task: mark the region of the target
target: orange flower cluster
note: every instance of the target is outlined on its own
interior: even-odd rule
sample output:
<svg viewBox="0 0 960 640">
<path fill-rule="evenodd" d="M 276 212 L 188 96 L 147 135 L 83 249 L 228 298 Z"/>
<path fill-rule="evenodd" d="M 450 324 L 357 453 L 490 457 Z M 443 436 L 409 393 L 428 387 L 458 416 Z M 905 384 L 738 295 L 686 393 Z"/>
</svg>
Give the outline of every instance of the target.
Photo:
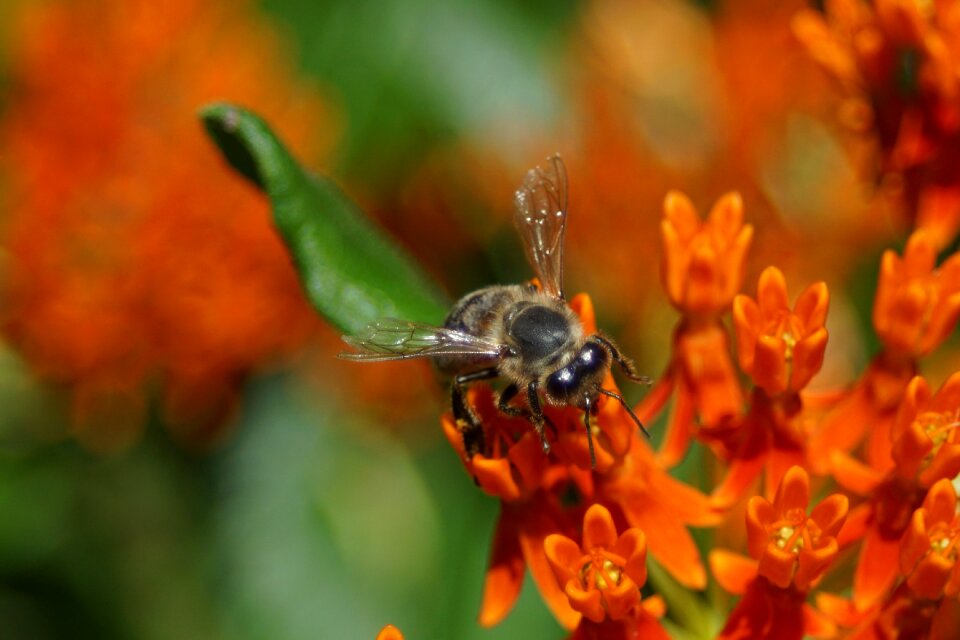
<svg viewBox="0 0 960 640">
<path fill-rule="evenodd" d="M 841 123 L 866 136 L 880 151 L 869 159 L 887 185 L 898 195 L 904 212 L 920 226 L 929 229 L 936 247 L 948 245 L 960 228 L 960 79 L 956 71 L 960 62 L 960 8 L 951 0 L 833 0 L 825 3 L 825 16 L 811 9 L 795 16 L 794 31 L 813 57 L 838 83 L 844 95 L 839 112 Z"/>
<path fill-rule="evenodd" d="M 591 420 L 596 451 L 596 466 L 592 468 L 586 434 L 579 409 L 546 407 L 546 414 L 555 429 L 548 429 L 550 453 L 546 456 L 528 419 L 505 416 L 498 410 L 489 386 L 475 385 L 468 397 L 484 428 L 485 449 L 469 458 L 452 414 L 443 416 L 442 429 L 480 489 L 501 501 L 501 512 L 495 533 L 480 615 L 481 625 L 494 626 L 508 614 L 520 592 L 525 568 L 529 570 L 544 600 L 562 626 L 591 638 L 590 623 L 618 628 L 644 623 L 638 593 L 597 588 L 604 572 L 586 572 L 578 588 L 569 584 L 569 566 L 573 545 L 589 554 L 594 546 L 603 547 L 636 590 L 644 582 L 646 548 L 682 584 L 696 589 L 706 586 L 706 572 L 688 526 L 707 526 L 718 521 L 704 494 L 670 477 L 657 462 L 647 444 L 636 433 L 636 425 L 621 405 L 601 395 L 596 414 Z M 588 334 L 597 331 L 591 299 L 582 294 L 571 299 L 570 306 L 579 315 Z M 603 388 L 617 391 L 612 375 L 607 377 Z M 607 619 L 600 614 L 611 610 L 620 615 Z M 630 528 L 618 539 L 617 528 Z"/>
<path fill-rule="evenodd" d="M 666 199 L 663 226 L 665 291 L 681 314 L 667 371 L 635 411 L 645 420 L 655 419 L 675 396 L 663 447 L 657 456 L 636 433 L 623 408 L 608 402 L 601 405 L 594 427 L 598 447 L 596 468 L 590 469 L 586 439 L 577 410 L 549 409 L 555 428 L 550 454 L 545 456 L 528 421 L 499 414 L 489 388 L 475 388 L 470 398 L 485 427 L 488 449 L 468 459 L 451 415 L 443 418 L 444 431 L 479 487 L 502 503 L 481 615 L 483 625 L 496 624 L 511 608 L 527 566 L 556 618 L 579 637 L 620 638 L 646 618 L 638 591 L 646 575 L 641 566 L 645 547 L 683 586 L 702 589 L 706 576 L 686 526 L 719 526 L 724 537 L 745 542 L 752 559 L 717 549 L 710 558 L 714 575 L 729 592 L 744 596 L 730 614 L 721 638 L 770 638 L 833 637 L 843 628 L 876 629 L 890 614 L 919 616 L 929 628 L 940 609 L 951 613 L 956 584 L 956 520 L 948 513 L 945 482 L 960 473 L 960 372 L 933 395 L 922 377 L 913 377 L 879 409 L 873 391 L 894 361 L 915 373 L 920 358 L 936 348 L 954 327 L 958 300 L 951 286 L 956 255 L 937 270 L 930 259 L 915 258 L 926 245 L 922 230 L 909 241 L 904 261 L 891 252 L 884 257 L 873 317 L 885 349 L 849 389 L 816 396 L 806 390 L 825 362 L 829 292 L 822 281 L 806 287 L 791 305 L 786 279 L 775 266 L 760 273 L 756 298 L 739 293 L 751 232 L 736 194 L 723 197 L 705 223 L 698 220 L 687 198 L 671 192 Z M 722 469 L 710 497 L 670 477 L 665 465 L 679 462 L 696 440 L 711 450 Z M 842 549 L 861 543 L 850 604 L 830 594 L 815 594 L 819 609 L 810 604 L 811 595 Z M 810 470 L 828 480 L 830 475 L 857 500 L 847 518 L 850 498 L 837 492 L 810 510 Z M 886 426 L 890 434 L 870 437 L 866 464 L 850 455 L 861 433 Z M 595 329 L 593 308 L 582 294 L 570 302 L 590 333 Z M 764 489 L 746 503 L 747 524 L 745 532 L 728 517 L 754 490 L 762 474 Z M 736 340 L 734 359 L 724 318 L 730 314 Z M 574 523 L 585 518 L 581 538 Z M 742 392 L 741 373 L 751 384 Z"/>
<path fill-rule="evenodd" d="M 286 138 L 303 142 L 309 155 L 318 152 L 322 106 L 316 96 L 293 81 L 274 32 L 244 3 L 192 0 L 157 3 L 142 0 L 24 2 L 14 19 L 11 71 L 16 86 L 0 123 L 6 193 L 2 240 L 5 256 L 2 333 L 43 377 L 71 390 L 74 435 L 95 449 L 119 449 L 135 440 L 146 420 L 149 389 L 159 389 L 166 421 L 178 438 L 193 444 L 215 440 L 237 399 L 245 373 L 301 343 L 316 325 L 283 247 L 272 228 L 266 201 L 224 165 L 196 120 L 199 105 L 226 97 L 250 105 L 280 123 Z"/>
</svg>

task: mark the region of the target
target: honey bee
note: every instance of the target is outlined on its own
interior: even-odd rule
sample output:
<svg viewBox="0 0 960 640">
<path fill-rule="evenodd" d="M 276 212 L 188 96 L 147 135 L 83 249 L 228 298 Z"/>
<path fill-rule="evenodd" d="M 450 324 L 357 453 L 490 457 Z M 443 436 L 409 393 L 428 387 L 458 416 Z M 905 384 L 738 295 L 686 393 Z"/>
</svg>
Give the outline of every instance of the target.
<svg viewBox="0 0 960 640">
<path fill-rule="evenodd" d="M 358 351 L 338 354 L 341 359 L 368 362 L 431 357 L 440 371 L 452 377 L 451 394 L 452 410 L 469 456 L 484 451 L 484 430 L 465 398 L 466 386 L 475 381 L 499 378 L 507 383 L 498 396 L 498 409 L 506 415 L 527 417 L 535 427 L 546 454 L 550 448 L 545 428 L 550 423 L 543 410 L 543 402 L 556 407 L 574 406 L 582 410 L 592 466 L 596 464 L 590 419 L 600 393 L 619 401 L 645 435 L 647 431 L 621 395 L 601 386 L 614 361 L 631 381 L 649 384 L 649 378 L 638 375 L 632 361 L 623 355 L 612 340 L 600 332 L 587 336 L 579 319 L 565 301 L 563 286 L 563 247 L 567 216 L 568 188 L 566 169 L 559 155 L 553 155 L 544 166 L 531 169 L 515 195 L 514 222 L 524 245 L 526 257 L 540 284 L 490 286 L 464 296 L 453 306 L 442 327 L 395 319 L 383 319 L 369 325 L 357 335 L 342 338 Z M 521 392 L 526 396 L 526 407 L 514 406 L 511 402 Z"/>
</svg>

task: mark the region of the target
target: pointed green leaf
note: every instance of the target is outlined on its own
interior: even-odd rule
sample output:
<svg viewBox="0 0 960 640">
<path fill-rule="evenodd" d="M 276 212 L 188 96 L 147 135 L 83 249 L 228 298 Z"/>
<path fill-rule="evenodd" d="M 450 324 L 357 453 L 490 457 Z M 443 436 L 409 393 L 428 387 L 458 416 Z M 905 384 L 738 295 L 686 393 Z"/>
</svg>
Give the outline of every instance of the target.
<svg viewBox="0 0 960 640">
<path fill-rule="evenodd" d="M 345 332 L 353 333 L 378 317 L 391 317 L 437 323 L 441 322 L 448 306 L 438 288 L 401 248 L 363 214 L 353 202 L 328 178 L 311 174 L 301 167 L 261 118 L 239 107 L 223 103 L 206 106 L 200 114 L 209 134 L 232 167 L 264 191 L 271 201 L 275 223 L 292 255 L 306 292 L 314 307 L 334 325 Z"/>
</svg>

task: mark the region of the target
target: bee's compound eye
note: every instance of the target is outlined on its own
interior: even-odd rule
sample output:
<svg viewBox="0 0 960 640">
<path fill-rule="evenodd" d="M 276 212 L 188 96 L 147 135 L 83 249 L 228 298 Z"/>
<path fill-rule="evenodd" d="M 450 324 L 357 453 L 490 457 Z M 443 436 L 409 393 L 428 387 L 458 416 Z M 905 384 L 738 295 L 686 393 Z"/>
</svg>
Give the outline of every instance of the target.
<svg viewBox="0 0 960 640">
<path fill-rule="evenodd" d="M 578 370 L 591 373 L 606 365 L 609 357 L 607 351 L 599 345 L 589 342 L 588 341 L 581 349 L 577 357 L 576 362 Z"/>
<path fill-rule="evenodd" d="M 554 372 L 547 378 L 546 385 L 546 389 L 549 394 L 556 398 L 564 398 L 577 388 L 578 381 L 578 377 L 573 366 L 568 366 Z"/>
</svg>

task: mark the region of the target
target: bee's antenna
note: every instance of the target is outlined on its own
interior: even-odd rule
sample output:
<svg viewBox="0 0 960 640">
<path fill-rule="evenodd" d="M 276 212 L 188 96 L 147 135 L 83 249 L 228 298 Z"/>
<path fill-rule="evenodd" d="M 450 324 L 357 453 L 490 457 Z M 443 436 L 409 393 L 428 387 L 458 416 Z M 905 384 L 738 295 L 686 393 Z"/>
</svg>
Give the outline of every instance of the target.
<svg viewBox="0 0 960 640">
<path fill-rule="evenodd" d="M 647 438 L 649 439 L 650 435 L 646 428 L 620 394 L 600 387 L 598 391 L 603 394 L 618 400 L 623 407 Z"/>
</svg>

